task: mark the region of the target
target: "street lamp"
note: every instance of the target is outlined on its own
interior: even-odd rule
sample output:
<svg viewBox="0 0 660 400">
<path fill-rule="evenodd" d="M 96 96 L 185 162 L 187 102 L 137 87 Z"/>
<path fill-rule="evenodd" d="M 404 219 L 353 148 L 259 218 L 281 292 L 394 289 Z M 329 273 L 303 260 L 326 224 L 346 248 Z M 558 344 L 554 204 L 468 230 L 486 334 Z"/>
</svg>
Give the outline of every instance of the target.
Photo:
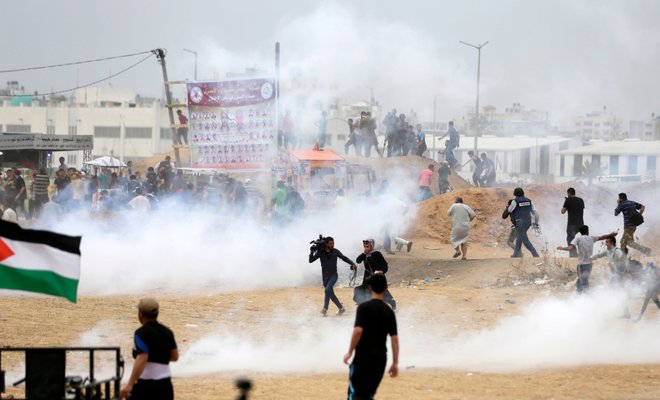
<svg viewBox="0 0 660 400">
<path fill-rule="evenodd" d="M 475 113 L 476 111 L 475 124 L 475 133 L 474 150 L 476 154 L 479 134 L 479 96 L 480 74 L 480 57 L 481 49 L 486 46 L 489 42 L 487 41 L 482 44 L 478 45 L 474 45 L 466 42 L 460 41 L 460 43 L 474 48 L 478 50 L 478 59 L 477 82 L 477 91 Z"/>
<path fill-rule="evenodd" d="M 185 48 L 182 50 L 193 54 L 195 58 L 195 66 L 194 79 L 197 80 L 197 59 L 198 53 L 195 51 L 188 49 Z"/>
</svg>

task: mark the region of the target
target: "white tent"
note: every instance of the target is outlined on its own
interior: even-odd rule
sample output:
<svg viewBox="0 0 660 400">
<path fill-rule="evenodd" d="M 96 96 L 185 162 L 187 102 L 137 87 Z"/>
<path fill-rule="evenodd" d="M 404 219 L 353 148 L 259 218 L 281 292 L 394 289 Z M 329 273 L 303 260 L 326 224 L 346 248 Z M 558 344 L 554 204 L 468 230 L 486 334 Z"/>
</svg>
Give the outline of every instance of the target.
<svg viewBox="0 0 660 400">
<path fill-rule="evenodd" d="M 85 163 L 84 164 L 92 165 L 98 167 L 102 167 L 117 168 L 126 167 L 125 163 L 116 158 L 108 156 L 104 156 Z"/>
</svg>

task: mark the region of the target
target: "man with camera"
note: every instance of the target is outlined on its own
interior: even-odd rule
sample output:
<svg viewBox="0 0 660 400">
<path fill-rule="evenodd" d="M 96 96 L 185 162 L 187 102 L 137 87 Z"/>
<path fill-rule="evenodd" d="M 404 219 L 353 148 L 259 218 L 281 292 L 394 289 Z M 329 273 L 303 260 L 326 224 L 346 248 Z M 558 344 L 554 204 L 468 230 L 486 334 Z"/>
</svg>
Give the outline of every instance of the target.
<svg viewBox="0 0 660 400">
<path fill-rule="evenodd" d="M 334 239 L 330 236 L 323 238 L 321 235 L 318 240 L 313 241 L 310 248 L 309 263 L 313 263 L 315 260 L 320 259 L 322 271 L 322 280 L 325 292 L 324 303 L 321 313 L 324 317 L 327 315 L 328 308 L 330 299 L 338 308 L 337 316 L 345 313 L 345 309 L 334 293 L 334 286 L 338 279 L 337 264 L 337 259 L 340 258 L 351 266 L 351 270 L 356 270 L 357 266 L 347 257 L 342 254 L 339 250 L 334 248 Z"/>
</svg>

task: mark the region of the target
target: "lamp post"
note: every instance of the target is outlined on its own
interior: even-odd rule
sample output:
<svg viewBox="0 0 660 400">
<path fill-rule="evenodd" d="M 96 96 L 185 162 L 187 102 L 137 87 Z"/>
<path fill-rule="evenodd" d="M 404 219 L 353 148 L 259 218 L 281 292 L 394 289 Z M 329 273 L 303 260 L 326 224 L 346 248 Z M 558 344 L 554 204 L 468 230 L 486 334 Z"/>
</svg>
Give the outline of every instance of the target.
<svg viewBox="0 0 660 400">
<path fill-rule="evenodd" d="M 474 48 L 478 50 L 478 58 L 477 81 L 477 93 L 476 97 L 475 118 L 475 133 L 474 150 L 476 154 L 477 149 L 478 139 L 480 133 L 479 124 L 479 97 L 480 75 L 480 57 L 481 49 L 486 46 L 489 42 L 487 41 L 482 44 L 478 45 L 474 45 L 466 42 L 460 41 L 460 43 Z"/>
<path fill-rule="evenodd" d="M 188 49 L 185 48 L 182 50 L 193 54 L 195 58 L 195 60 L 194 79 L 197 80 L 197 61 L 198 53 L 195 51 Z"/>
</svg>

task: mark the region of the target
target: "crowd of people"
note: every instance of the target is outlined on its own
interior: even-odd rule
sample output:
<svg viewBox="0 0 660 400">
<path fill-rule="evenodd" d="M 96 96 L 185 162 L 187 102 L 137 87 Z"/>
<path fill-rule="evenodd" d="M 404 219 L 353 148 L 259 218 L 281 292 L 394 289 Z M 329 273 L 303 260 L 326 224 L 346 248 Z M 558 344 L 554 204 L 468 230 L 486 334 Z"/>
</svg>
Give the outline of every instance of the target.
<svg viewBox="0 0 660 400">
<path fill-rule="evenodd" d="M 72 212 L 83 210 L 99 213 L 128 210 L 147 212 L 170 200 L 188 206 L 192 205 L 207 206 L 237 215 L 254 211 L 263 206 L 263 197 L 259 189 L 248 178 L 243 181 L 223 175 L 217 175 L 212 182 L 199 182 L 195 185 L 192 178 L 183 174 L 182 170 L 176 170 L 171 157 L 167 156 L 154 167 L 148 167 L 146 174 L 142 175 L 140 171 L 134 170 L 130 161 L 124 169 L 99 167 L 94 170 L 85 172 L 66 165 L 63 158 L 53 174 L 49 175 L 44 167 L 31 172 L 27 184 L 22 175 L 22 169 L 10 168 L 2 171 L 0 190 L 0 207 L 3 219 L 15 222 L 20 218 L 28 220 L 43 217 L 53 217 Z"/>
</svg>

